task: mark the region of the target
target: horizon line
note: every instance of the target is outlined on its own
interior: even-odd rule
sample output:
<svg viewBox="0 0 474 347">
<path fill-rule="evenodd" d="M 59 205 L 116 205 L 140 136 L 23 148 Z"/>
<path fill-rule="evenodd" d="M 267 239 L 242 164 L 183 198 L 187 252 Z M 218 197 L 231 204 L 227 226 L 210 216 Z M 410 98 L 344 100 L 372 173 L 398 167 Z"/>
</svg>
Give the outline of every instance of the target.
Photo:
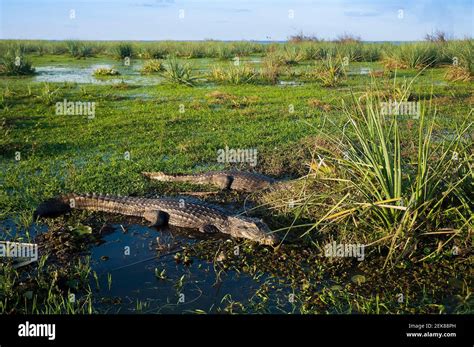
<svg viewBox="0 0 474 347">
<path fill-rule="evenodd" d="M 287 42 L 300 43 L 306 42 L 321 43 L 325 42 L 332 43 L 338 42 L 338 39 L 326 40 L 310 40 L 292 41 L 291 39 L 283 40 L 250 40 L 246 39 L 236 40 L 208 39 L 194 39 L 196 40 L 188 39 L 183 40 L 173 39 L 142 40 L 116 39 L 109 39 L 103 40 L 97 39 L 77 39 L 73 38 L 69 39 L 27 39 L 23 38 L 19 39 L 15 38 L 0 38 L 0 42 L 3 41 L 36 41 L 59 42 L 73 41 L 96 42 L 184 42 L 242 42 L 265 43 L 283 43 Z M 368 43 L 386 43 L 401 42 L 401 43 L 408 42 L 428 42 L 424 39 L 420 39 L 416 40 L 357 40 L 353 42 Z M 448 40 L 451 41 L 472 40 L 474 37 L 467 37 L 461 38 L 453 38 Z"/>
</svg>

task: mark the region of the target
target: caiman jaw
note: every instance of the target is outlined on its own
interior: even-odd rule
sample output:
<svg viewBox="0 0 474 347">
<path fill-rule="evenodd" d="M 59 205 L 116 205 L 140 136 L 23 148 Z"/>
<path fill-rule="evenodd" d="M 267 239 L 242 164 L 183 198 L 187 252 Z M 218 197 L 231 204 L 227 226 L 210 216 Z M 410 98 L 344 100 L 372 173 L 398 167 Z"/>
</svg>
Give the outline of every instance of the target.
<svg viewBox="0 0 474 347">
<path fill-rule="evenodd" d="M 276 235 L 272 234 L 271 231 L 265 223 L 258 219 L 254 218 L 239 216 L 229 217 L 228 221 L 229 221 L 227 228 L 227 233 L 234 237 L 240 238 L 244 238 L 254 240 L 258 240 L 258 242 L 267 245 L 276 245 L 279 241 Z"/>
</svg>

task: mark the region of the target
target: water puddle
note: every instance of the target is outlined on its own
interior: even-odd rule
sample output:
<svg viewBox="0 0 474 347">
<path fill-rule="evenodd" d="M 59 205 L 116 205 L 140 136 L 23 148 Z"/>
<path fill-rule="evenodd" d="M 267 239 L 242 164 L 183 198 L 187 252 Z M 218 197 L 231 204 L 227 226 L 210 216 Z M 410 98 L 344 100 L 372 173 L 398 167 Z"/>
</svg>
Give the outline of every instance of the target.
<svg viewBox="0 0 474 347">
<path fill-rule="evenodd" d="M 141 67 L 137 65 L 133 67 L 119 67 L 108 64 L 95 64 L 88 67 L 54 66 L 44 66 L 35 68 L 37 73 L 32 79 L 36 82 L 50 82 L 63 83 L 67 82 L 71 83 L 88 84 L 98 84 L 109 85 L 123 82 L 131 84 L 144 85 L 152 85 L 161 83 L 163 79 L 157 75 L 141 75 L 139 71 Z M 104 67 L 117 69 L 120 74 L 119 76 L 98 78 L 93 75 L 95 70 Z"/>
<path fill-rule="evenodd" d="M 145 100 L 154 99 L 155 97 L 146 93 L 139 93 L 135 94 L 127 95 L 126 97 L 130 99 L 138 99 Z"/>
<path fill-rule="evenodd" d="M 32 240 L 39 234 L 47 231 L 47 226 L 43 225 L 39 225 L 34 223 L 29 224 L 27 228 L 24 227 L 20 217 L 16 220 L 11 218 L 4 220 L 0 221 L 0 241 L 30 242 Z"/>
<path fill-rule="evenodd" d="M 98 289 L 95 295 L 97 308 L 100 312 L 115 313 L 183 313 L 204 311 L 208 313 L 221 311 L 226 303 L 226 299 L 245 302 L 254 295 L 268 276 L 263 275 L 255 279 L 249 275 L 232 271 L 224 271 L 219 262 L 210 262 L 194 257 L 177 262 L 178 255 L 182 257 L 182 246 L 189 247 L 199 241 L 200 233 L 186 233 L 182 231 L 165 228 L 157 230 L 139 225 L 125 225 L 113 224 L 113 231 L 103 237 L 104 243 L 91 249 L 91 269 L 98 274 Z M 95 280 L 91 280 L 91 287 L 96 288 L 97 284 Z"/>
<path fill-rule="evenodd" d="M 302 82 L 294 81 L 279 81 L 278 84 L 280 86 L 300 86 L 304 84 Z"/>
<path fill-rule="evenodd" d="M 372 68 L 362 67 L 361 68 L 354 70 L 349 71 L 347 74 L 350 75 L 368 75 L 372 72 Z"/>
</svg>

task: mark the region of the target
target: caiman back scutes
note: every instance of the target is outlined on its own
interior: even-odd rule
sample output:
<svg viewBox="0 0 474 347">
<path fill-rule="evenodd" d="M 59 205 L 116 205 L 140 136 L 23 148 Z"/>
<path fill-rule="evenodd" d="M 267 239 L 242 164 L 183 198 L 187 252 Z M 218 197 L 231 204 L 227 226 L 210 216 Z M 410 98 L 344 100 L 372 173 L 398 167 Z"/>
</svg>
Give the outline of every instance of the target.
<svg viewBox="0 0 474 347">
<path fill-rule="evenodd" d="M 199 204 L 182 199 L 165 198 L 153 199 L 137 197 L 124 197 L 97 195 L 68 195 L 69 202 L 73 202 L 74 208 L 92 211 L 98 211 L 121 214 L 131 216 L 143 217 L 146 210 L 159 210 L 168 213 L 170 217 L 170 224 L 182 227 L 194 227 L 197 225 L 203 225 L 213 223 L 224 223 L 225 219 L 228 215 L 222 211 L 210 207 L 206 204 Z"/>
</svg>

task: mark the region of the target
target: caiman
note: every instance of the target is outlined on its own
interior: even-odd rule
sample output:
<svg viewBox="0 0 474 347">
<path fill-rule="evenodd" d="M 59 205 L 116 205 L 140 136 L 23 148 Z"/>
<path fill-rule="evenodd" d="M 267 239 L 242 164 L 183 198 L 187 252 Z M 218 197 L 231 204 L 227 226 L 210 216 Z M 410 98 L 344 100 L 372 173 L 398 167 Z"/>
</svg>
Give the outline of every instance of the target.
<svg viewBox="0 0 474 347">
<path fill-rule="evenodd" d="M 183 182 L 202 185 L 212 185 L 224 190 L 224 189 L 245 192 L 251 192 L 276 186 L 278 182 L 273 178 L 256 173 L 237 171 L 213 171 L 204 173 L 184 175 L 178 174 L 177 175 L 167 174 L 160 172 L 143 172 L 142 174 L 150 179 L 167 182 Z"/>
<path fill-rule="evenodd" d="M 220 232 L 238 238 L 246 238 L 265 245 L 274 245 L 278 244 L 278 238 L 270 232 L 269 228 L 262 220 L 245 216 L 235 215 L 226 210 L 210 204 L 183 198 L 157 198 L 125 197 L 90 194 L 83 195 L 77 194 L 68 194 L 46 201 L 39 205 L 35 213 L 35 218 L 39 216 L 46 217 L 67 213 L 72 209 L 76 209 L 92 211 L 100 211 L 144 218 L 151 223 L 151 226 L 162 226 L 167 224 L 179 227 L 197 229 L 202 232 L 207 233 Z"/>
</svg>

